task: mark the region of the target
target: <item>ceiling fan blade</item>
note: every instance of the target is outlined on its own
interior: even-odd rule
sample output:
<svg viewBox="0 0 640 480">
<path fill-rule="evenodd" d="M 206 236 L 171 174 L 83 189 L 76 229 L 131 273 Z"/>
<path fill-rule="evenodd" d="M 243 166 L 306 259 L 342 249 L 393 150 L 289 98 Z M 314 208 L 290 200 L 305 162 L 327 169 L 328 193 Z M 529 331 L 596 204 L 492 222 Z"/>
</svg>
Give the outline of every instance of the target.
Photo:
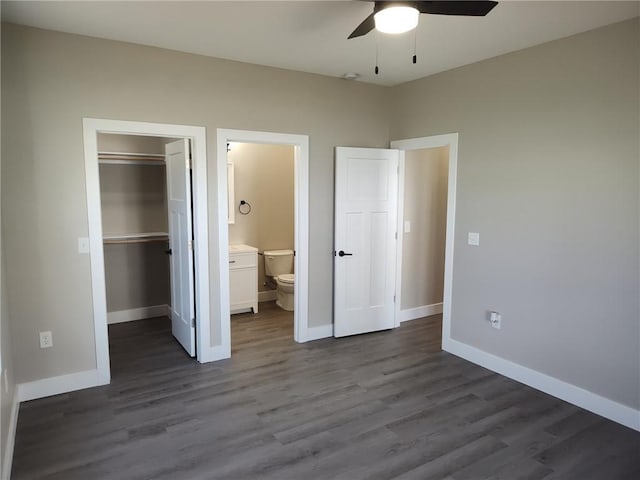
<svg viewBox="0 0 640 480">
<path fill-rule="evenodd" d="M 485 16 L 499 3 L 494 1 L 417 1 L 417 9 L 422 13 L 445 15 L 478 16 Z"/>
<path fill-rule="evenodd" d="M 365 35 L 375 28 L 374 14 L 372 13 L 349 35 L 348 39 L 354 38 Z"/>
</svg>

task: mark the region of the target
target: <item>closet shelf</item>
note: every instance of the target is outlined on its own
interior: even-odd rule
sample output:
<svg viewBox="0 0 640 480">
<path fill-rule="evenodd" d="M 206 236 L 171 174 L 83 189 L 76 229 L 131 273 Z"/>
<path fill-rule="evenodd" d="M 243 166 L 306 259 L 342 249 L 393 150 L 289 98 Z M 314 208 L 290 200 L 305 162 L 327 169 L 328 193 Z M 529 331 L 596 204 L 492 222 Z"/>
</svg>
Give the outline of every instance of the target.
<svg viewBox="0 0 640 480">
<path fill-rule="evenodd" d="M 113 164 L 146 165 L 165 165 L 165 158 L 164 154 L 149 154 L 137 153 L 115 152 L 110 152 L 102 151 L 98 153 L 98 160 L 99 164 Z"/>
<path fill-rule="evenodd" d="M 169 240 L 168 232 L 151 232 L 149 233 L 123 234 L 107 234 L 103 236 L 103 244 L 125 244 L 140 243 L 161 242 L 165 242 Z"/>
</svg>

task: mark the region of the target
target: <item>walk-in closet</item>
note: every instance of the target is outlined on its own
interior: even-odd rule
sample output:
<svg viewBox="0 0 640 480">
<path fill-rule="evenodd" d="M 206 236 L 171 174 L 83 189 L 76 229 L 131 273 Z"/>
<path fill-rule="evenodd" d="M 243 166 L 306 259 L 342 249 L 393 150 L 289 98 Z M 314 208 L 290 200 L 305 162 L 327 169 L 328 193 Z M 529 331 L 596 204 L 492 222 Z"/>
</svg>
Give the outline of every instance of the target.
<svg viewBox="0 0 640 480">
<path fill-rule="evenodd" d="M 165 159 L 165 145 L 174 139 L 130 135 L 98 134 L 98 155 L 103 236 L 107 313 L 110 335 L 117 334 L 117 329 L 111 328 L 114 324 L 144 320 L 135 326 L 136 335 L 155 334 L 162 330 L 172 342 L 171 331 L 153 324 L 155 322 L 166 324 L 169 320 L 169 306 L 171 302 L 170 245 L 169 238 L 167 188 L 167 171 Z M 141 342 L 133 340 L 127 348 L 135 350 Z"/>
</svg>

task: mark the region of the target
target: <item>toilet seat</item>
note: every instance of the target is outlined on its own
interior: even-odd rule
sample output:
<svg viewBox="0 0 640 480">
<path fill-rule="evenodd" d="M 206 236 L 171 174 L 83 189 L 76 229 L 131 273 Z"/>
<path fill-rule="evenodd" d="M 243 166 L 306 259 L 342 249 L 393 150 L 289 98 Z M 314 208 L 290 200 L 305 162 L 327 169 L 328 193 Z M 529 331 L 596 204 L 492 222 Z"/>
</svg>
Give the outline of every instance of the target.
<svg viewBox="0 0 640 480">
<path fill-rule="evenodd" d="M 277 277 L 277 280 L 284 284 L 294 284 L 295 282 L 295 274 L 282 274 Z"/>
</svg>

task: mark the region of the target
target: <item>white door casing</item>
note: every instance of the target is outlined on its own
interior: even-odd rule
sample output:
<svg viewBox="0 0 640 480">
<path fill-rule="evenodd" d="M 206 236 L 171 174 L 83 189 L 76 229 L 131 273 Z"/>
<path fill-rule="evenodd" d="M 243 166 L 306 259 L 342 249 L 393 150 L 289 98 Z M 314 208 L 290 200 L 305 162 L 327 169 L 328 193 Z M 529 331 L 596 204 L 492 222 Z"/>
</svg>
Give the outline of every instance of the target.
<svg viewBox="0 0 640 480">
<path fill-rule="evenodd" d="M 165 145 L 168 215 L 170 259 L 171 293 L 171 311 L 172 333 L 191 357 L 196 355 L 195 342 L 194 281 L 193 260 L 193 242 L 190 165 L 189 158 L 189 139 L 182 139 Z"/>
<path fill-rule="evenodd" d="M 336 147 L 335 192 L 334 289 L 334 336 L 338 337 L 395 328 L 395 291 L 398 164 L 399 150 L 344 147 Z"/>
<path fill-rule="evenodd" d="M 330 328 L 308 327 L 309 257 L 309 137 L 305 135 L 241 130 L 217 129 L 217 191 L 218 207 L 217 240 L 219 247 L 219 254 L 217 262 L 221 301 L 217 314 L 221 320 L 220 337 L 220 345 L 211 348 L 215 351 L 215 359 L 229 358 L 231 354 L 230 312 L 229 295 L 228 200 L 228 188 L 227 143 L 232 142 L 284 145 L 292 145 L 294 149 L 294 182 L 295 202 L 294 206 L 295 230 L 294 249 L 296 253 L 294 260 L 295 280 L 294 303 L 294 340 L 299 343 L 332 336 Z"/>
<path fill-rule="evenodd" d="M 458 149 L 458 133 L 391 141 L 391 147 L 401 149 L 400 170 L 402 176 L 399 182 L 400 189 L 399 194 L 400 202 L 398 228 L 401 228 L 403 212 L 403 204 L 402 200 L 404 193 L 404 152 L 430 148 L 449 147 L 449 154 L 446 235 L 442 323 L 442 349 L 448 352 L 451 339 L 451 312 L 453 285 L 453 269 L 455 226 L 457 171 Z M 397 276 L 396 289 L 400 293 L 402 288 L 401 280 L 402 252 L 402 243 L 400 240 L 398 244 L 397 261 L 398 272 Z M 396 315 L 400 316 L 400 309 L 398 304 Z"/>
<path fill-rule="evenodd" d="M 103 243 L 97 140 L 98 133 L 152 136 L 167 138 L 187 138 L 191 141 L 192 153 L 194 234 L 196 241 L 194 247 L 195 262 L 197 266 L 195 270 L 196 309 L 198 313 L 196 335 L 198 361 L 204 363 L 218 359 L 216 348 L 211 345 L 210 337 L 212 328 L 210 313 L 208 217 L 206 128 L 199 126 L 182 125 L 90 118 L 83 118 L 83 134 L 88 225 L 90 249 L 91 288 L 92 298 L 94 337 L 96 352 L 96 369 L 90 372 L 93 379 L 74 386 L 48 391 L 49 395 L 110 383 L 111 378 L 109 352 Z M 38 398 L 45 395 L 40 394 L 29 399 Z"/>
</svg>

